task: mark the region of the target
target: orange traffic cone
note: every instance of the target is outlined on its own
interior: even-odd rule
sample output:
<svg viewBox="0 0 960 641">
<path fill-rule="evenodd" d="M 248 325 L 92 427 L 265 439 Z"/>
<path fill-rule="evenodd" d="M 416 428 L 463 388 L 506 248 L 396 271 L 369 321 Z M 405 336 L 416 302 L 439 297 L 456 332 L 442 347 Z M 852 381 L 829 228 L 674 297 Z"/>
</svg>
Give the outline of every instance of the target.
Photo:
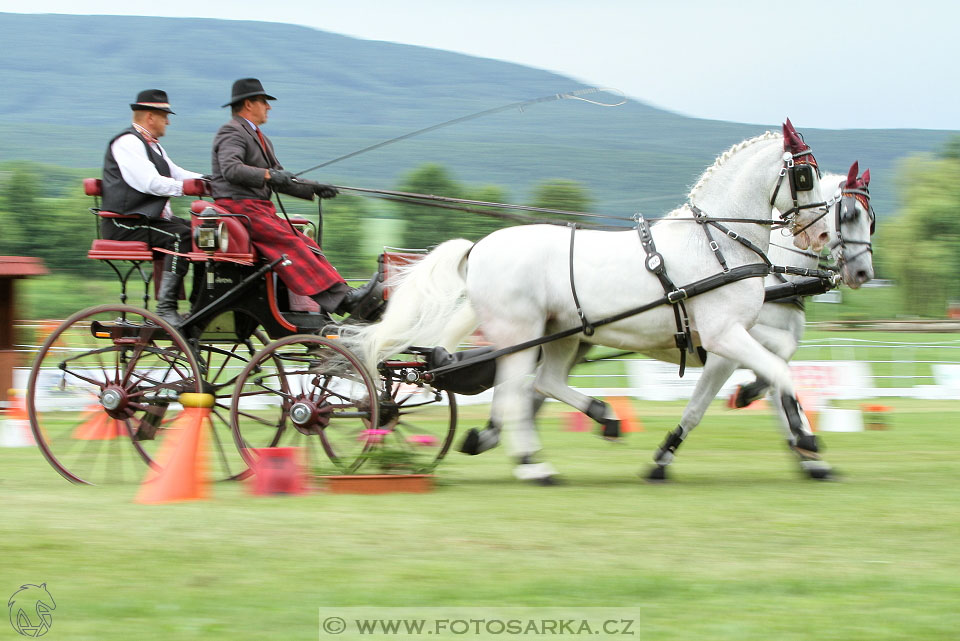
<svg viewBox="0 0 960 641">
<path fill-rule="evenodd" d="M 122 421 L 110 417 L 98 403 L 87 406 L 87 414 L 83 417 L 87 419 L 77 427 L 72 434 L 72 438 L 78 440 L 113 440 L 125 433 L 125 428 Z"/>
<path fill-rule="evenodd" d="M 644 432 L 644 427 L 641 421 L 635 417 L 631 400 L 627 397 L 619 396 L 609 397 L 605 400 L 610 404 L 612 410 L 620 421 L 621 433 L 636 432 Z"/>
<path fill-rule="evenodd" d="M 12 389 L 7 391 L 8 407 L 2 421 L 2 429 L 0 429 L 0 447 L 24 447 L 36 445 L 31 430 L 29 418 L 25 406 L 25 400 L 20 390 Z"/>
<path fill-rule="evenodd" d="M 206 467 L 207 439 L 205 427 L 211 427 L 209 416 L 215 401 L 214 396 L 209 394 L 183 393 L 179 399 L 184 408 L 170 429 L 160 448 L 156 463 L 162 468 L 159 472 L 153 469 L 149 471 L 134 502 L 149 504 L 202 499 L 207 498 L 209 493 L 209 480 Z"/>
</svg>

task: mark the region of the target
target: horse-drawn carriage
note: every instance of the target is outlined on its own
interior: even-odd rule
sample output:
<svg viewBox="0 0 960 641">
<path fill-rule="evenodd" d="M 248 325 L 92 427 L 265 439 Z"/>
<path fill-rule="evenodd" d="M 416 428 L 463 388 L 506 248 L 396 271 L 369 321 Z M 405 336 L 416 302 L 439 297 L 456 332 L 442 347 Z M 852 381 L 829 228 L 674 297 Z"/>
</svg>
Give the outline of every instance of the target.
<svg viewBox="0 0 960 641">
<path fill-rule="evenodd" d="M 537 393 L 563 401 L 601 424 L 606 436 L 616 435 L 618 422 L 610 407 L 567 386 L 569 370 L 591 345 L 610 345 L 682 362 L 688 353 L 705 358 L 705 350 L 751 369 L 775 391 L 788 425 L 787 442 L 811 478 L 829 478 L 830 468 L 819 458 L 817 441 L 799 408 L 786 362 L 797 346 L 771 344 L 749 333 L 764 301 L 763 277 L 774 273 L 810 277 L 816 287 L 834 287 L 838 275 L 815 267 L 774 266 L 766 255 L 772 226 L 818 248 L 829 236 L 824 218 L 836 204 L 837 254 L 846 243 L 865 245 L 856 263 L 869 262 L 871 212 L 865 185 L 855 187 L 856 171 L 835 197 L 820 195 L 820 174 L 810 149 L 787 121 L 782 136 L 767 133 L 734 146 L 705 171 L 682 206 L 650 228 L 640 216 L 635 228 L 619 232 L 544 225 L 507 228 L 478 241 L 447 241 L 411 267 L 393 294 L 382 321 L 365 327 L 331 326 L 328 316 L 303 308 L 271 271 L 281 260 L 260 261 L 241 217 L 200 199 L 192 203 L 193 251 L 188 255 L 198 273 L 187 320 L 175 328 L 143 308 L 108 304 L 77 312 L 46 338 L 29 377 L 28 408 L 34 433 L 46 458 L 65 478 L 82 483 L 140 478 L 142 461 L 152 465 L 156 444 L 170 424 L 181 392 L 212 393 L 213 459 L 221 478 L 245 477 L 260 447 L 302 446 L 313 465 L 326 457 L 343 470 L 357 470 L 378 448 L 402 449 L 418 472 L 432 469 L 449 451 L 457 423 L 456 393 L 475 393 L 497 383 L 491 414 L 494 426 L 506 428 L 519 479 L 550 480 L 552 467 L 534 460 L 540 444 L 533 425 Z M 95 241 L 89 257 L 110 262 L 121 279 L 123 301 L 131 273 L 139 273 L 149 294 L 150 276 L 142 267 L 154 257 L 146 243 Z M 656 453 L 653 478 L 659 477 L 707 405 L 686 417 Z M 480 352 L 448 353 L 479 325 L 494 346 Z M 384 254 L 381 275 L 388 280 L 393 266 L 412 257 Z M 185 193 L 206 195 L 203 181 L 185 184 Z M 807 294 L 814 289 L 789 286 L 785 295 Z M 96 181 L 87 184 L 90 195 L 98 194 Z M 132 265 L 123 272 L 113 261 Z"/>
<path fill-rule="evenodd" d="M 64 477 L 76 483 L 97 483 L 141 479 L 143 463 L 155 466 L 154 455 L 179 408 L 178 396 L 186 392 L 209 393 L 216 399 L 211 414 L 212 451 L 208 463 L 220 479 L 246 477 L 260 447 L 302 446 L 312 467 L 329 458 L 340 470 L 355 470 L 367 460 L 372 447 L 406 448 L 409 468 L 419 471 L 431 470 L 448 451 L 456 427 L 457 409 L 453 394 L 409 383 L 427 364 L 424 352 L 384 362 L 373 375 L 336 337 L 337 326 L 308 299 L 291 294 L 271 270 L 282 260 L 262 261 L 253 247 L 242 215 L 228 213 L 202 197 L 209 194 L 205 181 L 191 180 L 185 183 L 185 194 L 201 197 L 192 204 L 193 247 L 188 256 L 196 272 L 188 317 L 175 328 L 148 310 L 154 268 L 163 260 L 146 242 L 95 240 L 87 257 L 107 263 L 121 280 L 121 304 L 103 304 L 77 312 L 46 336 L 29 376 L 27 406 L 36 440 L 45 457 Z M 144 287 L 144 307 L 127 306 L 128 287 L 136 274 Z M 381 262 L 383 278 L 409 255 L 387 253 Z M 100 193 L 100 180 L 86 179 L 84 192 L 96 198 Z M 309 220 L 293 217 L 290 224 L 308 229 Z M 99 218 L 119 216 L 93 207 Z"/>
</svg>

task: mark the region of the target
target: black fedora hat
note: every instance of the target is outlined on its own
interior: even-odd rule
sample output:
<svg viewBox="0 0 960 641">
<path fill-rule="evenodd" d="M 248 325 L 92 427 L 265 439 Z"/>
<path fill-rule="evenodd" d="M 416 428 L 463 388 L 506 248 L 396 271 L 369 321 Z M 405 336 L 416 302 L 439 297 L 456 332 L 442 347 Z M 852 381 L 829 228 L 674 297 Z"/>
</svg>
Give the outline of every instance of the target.
<svg viewBox="0 0 960 641">
<path fill-rule="evenodd" d="M 170 107 L 168 97 L 165 91 L 157 89 L 148 89 L 142 91 L 137 95 L 136 102 L 130 104 L 131 110 L 153 110 L 165 112 L 169 114 L 174 114 Z"/>
<path fill-rule="evenodd" d="M 232 99 L 221 107 L 226 107 L 248 98 L 259 96 L 263 96 L 268 100 L 276 100 L 276 98 L 266 93 L 260 81 L 255 78 L 243 78 L 234 82 L 232 89 Z"/>
</svg>

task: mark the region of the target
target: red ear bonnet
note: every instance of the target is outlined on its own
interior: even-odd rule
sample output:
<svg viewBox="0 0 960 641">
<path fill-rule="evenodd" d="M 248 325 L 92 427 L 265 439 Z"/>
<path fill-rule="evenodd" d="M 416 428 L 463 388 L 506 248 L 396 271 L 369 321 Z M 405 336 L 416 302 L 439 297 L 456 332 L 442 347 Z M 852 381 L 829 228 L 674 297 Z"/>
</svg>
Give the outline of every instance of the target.
<svg viewBox="0 0 960 641">
<path fill-rule="evenodd" d="M 870 170 L 868 169 L 866 170 L 865 170 L 862 176 L 862 180 L 864 187 L 868 187 L 870 182 Z"/>
<path fill-rule="evenodd" d="M 858 174 L 859 172 L 858 161 L 854 161 L 849 170 L 845 185 L 845 187 L 852 189 L 857 188 L 858 184 Z"/>
<path fill-rule="evenodd" d="M 784 146 L 784 150 L 789 152 L 795 154 L 808 150 L 809 146 L 805 144 L 788 118 L 783 125 Z"/>
</svg>

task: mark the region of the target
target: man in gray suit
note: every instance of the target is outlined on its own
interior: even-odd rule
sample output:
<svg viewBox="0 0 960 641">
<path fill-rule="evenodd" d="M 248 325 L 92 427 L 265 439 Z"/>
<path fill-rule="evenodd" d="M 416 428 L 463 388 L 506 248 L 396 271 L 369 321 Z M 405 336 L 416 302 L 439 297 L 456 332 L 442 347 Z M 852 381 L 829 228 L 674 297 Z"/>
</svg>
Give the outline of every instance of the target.
<svg viewBox="0 0 960 641">
<path fill-rule="evenodd" d="M 279 276 L 292 292 L 313 298 L 325 313 L 352 313 L 370 298 L 382 297 L 376 278 L 359 290 L 349 287 L 312 239 L 294 230 L 278 216 L 270 197 L 274 191 L 309 200 L 315 197 L 332 198 L 338 194 L 333 186 L 298 180 L 292 173 L 283 169 L 274 152 L 273 145 L 260 128 L 267 120 L 272 96 L 266 93 L 259 79 L 245 78 L 234 82 L 231 101 L 224 105 L 231 107 L 233 118 L 219 129 L 213 143 L 211 188 L 216 204 L 233 213 L 243 214 L 249 218 L 252 243 L 268 261 L 285 254 L 292 261 L 292 265 L 276 268 Z"/>
</svg>

